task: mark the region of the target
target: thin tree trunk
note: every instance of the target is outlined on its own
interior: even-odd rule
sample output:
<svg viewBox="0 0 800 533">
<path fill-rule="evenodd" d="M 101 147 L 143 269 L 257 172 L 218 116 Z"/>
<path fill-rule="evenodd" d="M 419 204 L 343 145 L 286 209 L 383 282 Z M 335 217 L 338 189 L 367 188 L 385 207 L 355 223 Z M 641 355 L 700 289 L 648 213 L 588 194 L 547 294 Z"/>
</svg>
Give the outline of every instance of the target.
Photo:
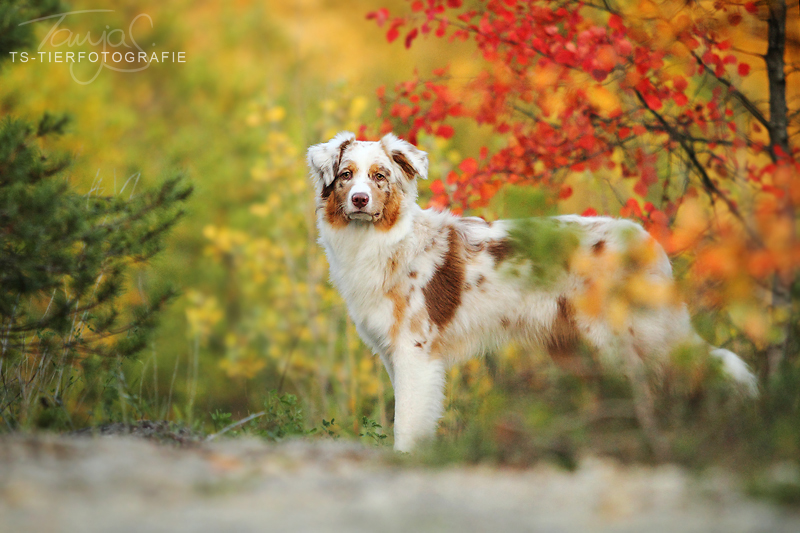
<svg viewBox="0 0 800 533">
<path fill-rule="evenodd" d="M 785 0 L 770 0 L 769 7 L 768 30 L 768 48 L 765 57 L 768 78 L 770 98 L 770 126 L 769 130 L 771 149 L 773 160 L 777 160 L 775 148 L 779 147 L 785 156 L 790 153 L 788 138 L 788 114 L 786 98 L 785 52 L 786 42 L 786 20 L 787 10 Z"/>
<path fill-rule="evenodd" d="M 786 21 L 787 9 L 785 0 L 769 0 L 768 29 L 768 48 L 765 57 L 769 89 L 770 113 L 769 119 L 770 153 L 773 161 L 780 164 L 780 160 L 790 154 L 788 131 L 788 112 L 786 100 L 785 50 L 786 46 Z M 794 281 L 776 276 L 773 282 L 772 294 L 773 316 L 780 320 L 785 331 L 783 341 L 771 347 L 768 353 L 768 371 L 770 375 L 774 374 L 783 360 L 787 358 L 792 322 L 791 318 L 792 312 L 791 287 Z M 784 216 L 789 217 L 794 228 L 794 213 L 791 203 L 787 201 L 784 208 Z"/>
</svg>

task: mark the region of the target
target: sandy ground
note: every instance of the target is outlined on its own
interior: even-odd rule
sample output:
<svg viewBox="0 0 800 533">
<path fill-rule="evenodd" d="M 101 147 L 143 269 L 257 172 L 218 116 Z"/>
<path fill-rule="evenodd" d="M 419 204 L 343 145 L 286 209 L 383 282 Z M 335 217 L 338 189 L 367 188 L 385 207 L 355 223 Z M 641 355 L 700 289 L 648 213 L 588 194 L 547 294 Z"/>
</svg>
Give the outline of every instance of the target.
<svg viewBox="0 0 800 533">
<path fill-rule="evenodd" d="M 290 442 L 274 445 L 252 440 L 232 440 L 188 447 L 168 446 L 129 436 L 93 437 L 40 436 L 0 436 L 0 532 L 254 532 L 268 531 L 403 532 L 477 531 L 594 532 L 731 532 L 800 533 L 800 514 L 745 496 L 731 477 L 719 472 L 697 477 L 675 466 L 645 467 L 622 466 L 610 460 L 587 458 L 573 474 L 545 464 L 524 471 L 481 467 L 426 468 L 402 466 L 387 458 L 387 452 L 339 441 Z"/>
</svg>

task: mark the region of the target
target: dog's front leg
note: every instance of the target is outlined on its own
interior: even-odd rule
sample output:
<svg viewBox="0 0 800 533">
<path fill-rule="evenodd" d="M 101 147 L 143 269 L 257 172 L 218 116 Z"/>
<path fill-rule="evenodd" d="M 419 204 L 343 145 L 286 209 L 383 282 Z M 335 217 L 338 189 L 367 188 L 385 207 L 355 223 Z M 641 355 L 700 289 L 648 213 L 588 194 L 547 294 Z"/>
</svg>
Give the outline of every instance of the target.
<svg viewBox="0 0 800 533">
<path fill-rule="evenodd" d="M 394 371 L 395 411 L 394 432 L 395 440 L 394 447 L 396 451 L 410 452 L 416 443 L 435 434 L 438 422 L 443 412 L 445 376 L 444 362 L 440 359 L 433 358 L 423 349 L 416 347 L 395 350 L 392 356 Z"/>
</svg>

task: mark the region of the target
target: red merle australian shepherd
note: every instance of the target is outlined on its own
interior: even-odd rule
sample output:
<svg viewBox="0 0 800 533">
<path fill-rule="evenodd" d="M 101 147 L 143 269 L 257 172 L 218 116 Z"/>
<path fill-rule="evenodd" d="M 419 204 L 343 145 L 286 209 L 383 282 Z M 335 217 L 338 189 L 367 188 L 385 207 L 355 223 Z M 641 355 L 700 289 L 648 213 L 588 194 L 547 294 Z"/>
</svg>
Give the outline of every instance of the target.
<svg viewBox="0 0 800 533">
<path fill-rule="evenodd" d="M 671 351 L 680 344 L 694 344 L 719 360 L 724 371 L 746 391 L 756 394 L 756 380 L 744 362 L 731 351 L 706 345 L 692 328 L 686 306 L 675 298 L 670 261 L 660 246 L 637 223 L 604 217 L 563 216 L 539 220 L 550 234 L 562 235 L 568 254 L 548 260 L 557 272 L 547 283 L 533 283 L 525 271 L 537 269 L 537 259 L 521 248 L 514 232 L 523 221 L 498 221 L 491 223 L 475 217 L 466 218 L 417 206 L 417 179 L 427 179 L 428 155 L 390 133 L 377 142 L 357 141 L 352 133 L 342 132 L 328 142 L 309 147 L 307 159 L 315 189 L 318 230 L 330 265 L 331 279 L 345 300 L 362 340 L 381 357 L 395 390 L 395 449 L 409 452 L 420 440 L 434 435 L 443 410 L 445 370 L 450 365 L 482 353 L 512 339 L 545 349 L 558 361 L 583 344 L 598 354 L 601 362 L 633 366 L 666 364 Z M 641 304 L 619 314 L 603 298 L 624 283 L 639 289 Z"/>
</svg>

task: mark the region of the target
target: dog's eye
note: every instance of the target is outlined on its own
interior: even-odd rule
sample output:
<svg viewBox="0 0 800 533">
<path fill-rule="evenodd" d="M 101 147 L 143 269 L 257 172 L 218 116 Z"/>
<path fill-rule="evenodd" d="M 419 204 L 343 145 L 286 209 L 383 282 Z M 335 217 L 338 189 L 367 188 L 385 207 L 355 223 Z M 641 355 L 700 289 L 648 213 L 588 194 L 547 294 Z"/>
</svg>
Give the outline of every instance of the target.
<svg viewBox="0 0 800 533">
<path fill-rule="evenodd" d="M 339 178 L 343 180 L 348 180 L 352 178 L 352 172 L 348 170 L 346 170 L 339 175 Z"/>
<path fill-rule="evenodd" d="M 381 181 L 385 181 L 386 179 L 385 175 L 381 173 L 376 173 L 374 176 L 375 180 L 381 182 Z"/>
</svg>

